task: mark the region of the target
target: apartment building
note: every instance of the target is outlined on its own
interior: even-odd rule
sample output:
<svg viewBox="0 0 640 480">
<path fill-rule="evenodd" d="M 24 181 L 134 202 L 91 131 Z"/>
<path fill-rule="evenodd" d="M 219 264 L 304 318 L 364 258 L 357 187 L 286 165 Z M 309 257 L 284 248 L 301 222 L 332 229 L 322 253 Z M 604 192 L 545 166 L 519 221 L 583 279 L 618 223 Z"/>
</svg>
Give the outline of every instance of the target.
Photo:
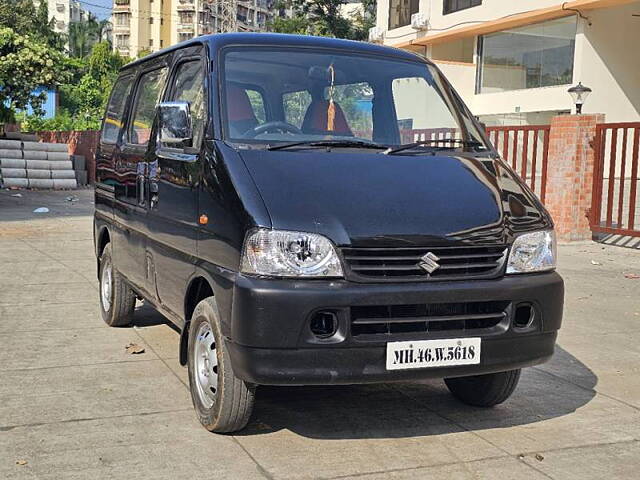
<svg viewBox="0 0 640 480">
<path fill-rule="evenodd" d="M 44 0 L 47 1 L 48 7 L 49 18 L 54 20 L 53 25 L 55 31 L 63 34 L 68 35 L 70 23 L 86 21 L 89 17 L 90 13 L 82 7 L 82 5 L 79 1 L 73 0 Z M 40 4 L 40 0 L 34 0 L 34 5 L 38 6 Z"/>
<path fill-rule="evenodd" d="M 583 108 L 583 113 L 604 113 L 609 122 L 640 121 L 640 57 L 636 48 L 640 43 L 640 0 L 581 0 L 564 2 L 550 0 L 378 0 L 377 25 L 370 33 L 370 40 L 414 51 L 433 60 L 445 74 L 475 114 L 488 125 L 523 125 L 548 123 L 551 117 L 572 111 L 572 99 L 567 92 L 569 87 L 580 82 L 594 90 Z"/>
<path fill-rule="evenodd" d="M 154 51 L 200 35 L 229 31 L 263 31 L 277 12 L 274 8 L 274 0 L 113 0 L 113 41 L 114 49 L 124 55 L 134 57 L 140 52 L 147 50 Z"/>
</svg>

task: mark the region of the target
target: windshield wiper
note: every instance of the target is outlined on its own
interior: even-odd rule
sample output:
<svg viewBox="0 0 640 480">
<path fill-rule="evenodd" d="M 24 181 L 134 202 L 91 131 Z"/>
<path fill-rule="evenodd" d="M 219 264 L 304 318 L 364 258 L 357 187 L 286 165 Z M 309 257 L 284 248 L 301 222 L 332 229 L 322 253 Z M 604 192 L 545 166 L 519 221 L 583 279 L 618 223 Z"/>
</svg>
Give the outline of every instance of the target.
<svg viewBox="0 0 640 480">
<path fill-rule="evenodd" d="M 383 145 L 369 142 L 356 140 L 339 140 L 326 140 L 304 141 L 292 142 L 283 144 L 271 145 L 266 149 L 271 150 L 281 150 L 289 148 L 310 146 L 308 147 L 332 147 L 357 148 L 380 149 L 389 148 L 385 145 Z"/>
<path fill-rule="evenodd" d="M 459 139 L 429 139 L 406 144 L 395 147 L 391 147 L 381 153 L 386 155 L 390 155 L 422 146 L 426 146 L 439 143 L 455 144 L 466 147 L 484 147 L 483 143 L 476 141 L 471 141 Z M 444 148 L 442 147 L 435 147 L 438 148 Z M 450 147 L 443 147 L 446 148 L 452 148 Z"/>
</svg>

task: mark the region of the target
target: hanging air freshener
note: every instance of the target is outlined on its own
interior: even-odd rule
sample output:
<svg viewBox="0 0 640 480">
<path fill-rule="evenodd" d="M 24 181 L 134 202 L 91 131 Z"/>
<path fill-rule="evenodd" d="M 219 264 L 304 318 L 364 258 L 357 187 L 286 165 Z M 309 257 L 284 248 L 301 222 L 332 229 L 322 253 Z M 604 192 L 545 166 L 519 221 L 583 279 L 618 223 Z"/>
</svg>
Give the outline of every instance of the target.
<svg viewBox="0 0 640 480">
<path fill-rule="evenodd" d="M 327 131 L 333 132 L 335 127 L 335 113 L 334 94 L 335 74 L 335 70 L 332 63 L 329 67 L 329 72 L 331 76 L 331 82 L 329 90 L 329 101 L 327 113 Z"/>
</svg>

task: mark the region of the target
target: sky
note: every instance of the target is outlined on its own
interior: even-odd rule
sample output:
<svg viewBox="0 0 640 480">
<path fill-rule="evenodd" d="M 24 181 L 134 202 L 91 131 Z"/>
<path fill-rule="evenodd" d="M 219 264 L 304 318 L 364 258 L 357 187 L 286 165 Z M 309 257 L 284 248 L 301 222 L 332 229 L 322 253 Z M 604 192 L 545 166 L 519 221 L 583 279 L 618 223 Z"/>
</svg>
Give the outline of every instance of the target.
<svg viewBox="0 0 640 480">
<path fill-rule="evenodd" d="M 95 15 L 100 20 L 108 18 L 111 14 L 111 8 L 114 0 L 87 0 L 87 2 L 80 0 L 83 8 L 89 11 Z"/>
</svg>

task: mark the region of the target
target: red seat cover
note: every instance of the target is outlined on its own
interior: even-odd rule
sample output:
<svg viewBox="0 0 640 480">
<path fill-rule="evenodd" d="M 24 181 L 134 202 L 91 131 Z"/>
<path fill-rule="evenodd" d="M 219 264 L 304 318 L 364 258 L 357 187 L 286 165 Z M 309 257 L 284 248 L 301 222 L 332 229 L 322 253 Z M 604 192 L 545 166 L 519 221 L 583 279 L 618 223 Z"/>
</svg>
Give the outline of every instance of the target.
<svg viewBox="0 0 640 480">
<path fill-rule="evenodd" d="M 229 121 L 234 122 L 238 121 L 253 120 L 257 123 L 257 120 L 252 107 L 246 90 L 236 85 L 228 84 L 226 90 L 228 117 Z"/>
<path fill-rule="evenodd" d="M 302 126 L 302 131 L 306 133 L 333 133 L 345 136 L 354 136 L 349 126 L 343 111 L 339 104 L 334 102 L 335 111 L 334 126 L 334 131 L 328 131 L 328 116 L 329 100 L 315 100 L 308 106 Z"/>
</svg>

